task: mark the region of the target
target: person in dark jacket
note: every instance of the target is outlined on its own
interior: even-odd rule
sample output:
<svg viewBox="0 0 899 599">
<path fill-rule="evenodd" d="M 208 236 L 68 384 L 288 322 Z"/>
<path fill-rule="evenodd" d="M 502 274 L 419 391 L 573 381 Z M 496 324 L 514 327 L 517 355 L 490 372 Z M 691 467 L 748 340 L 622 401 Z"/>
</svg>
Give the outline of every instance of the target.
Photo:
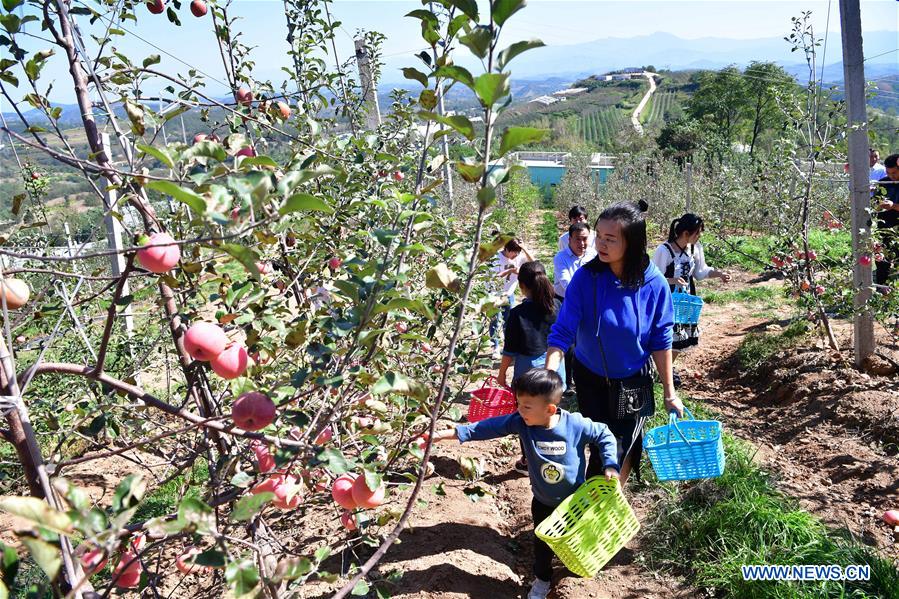
<svg viewBox="0 0 899 599">
<path fill-rule="evenodd" d="M 891 270 L 899 259 L 899 154 L 893 154 L 884 159 L 884 165 L 887 175 L 878 181 L 878 187 L 875 191 L 875 197 L 878 201 L 878 211 L 876 215 L 877 228 L 883 249 L 876 258 L 875 265 L 874 281 L 876 285 L 886 286 Z"/>
<path fill-rule="evenodd" d="M 652 395 L 652 362 L 658 371 L 663 390 L 666 410 L 683 415 L 683 406 L 674 389 L 672 366 L 673 307 L 667 281 L 647 256 L 646 222 L 639 206 L 629 203 L 617 203 L 604 210 L 596 223 L 596 241 L 597 257 L 575 273 L 566 291 L 565 301 L 549 335 L 546 368 L 555 371 L 569 345 L 575 343 L 574 376 L 579 411 L 587 418 L 607 424 L 618 440 L 622 482 L 626 480 L 631 469 L 638 469 L 642 450 L 642 429 L 654 410 Z M 600 473 L 602 467 L 598 449 L 592 451 L 587 477 Z M 633 389 L 634 394 L 622 393 L 622 389 Z"/>
</svg>

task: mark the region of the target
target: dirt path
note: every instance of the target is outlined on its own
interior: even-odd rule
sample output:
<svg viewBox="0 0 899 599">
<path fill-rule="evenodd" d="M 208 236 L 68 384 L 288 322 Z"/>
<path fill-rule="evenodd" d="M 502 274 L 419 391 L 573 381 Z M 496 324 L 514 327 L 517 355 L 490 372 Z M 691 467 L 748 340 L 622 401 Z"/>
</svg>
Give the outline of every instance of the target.
<svg viewBox="0 0 899 599">
<path fill-rule="evenodd" d="M 634 111 L 631 117 L 632 126 L 639 135 L 643 135 L 644 131 L 643 127 L 640 121 L 640 115 L 651 98 L 657 87 L 654 79 L 655 73 L 644 72 L 643 75 L 647 78 L 650 87 Z"/>
</svg>

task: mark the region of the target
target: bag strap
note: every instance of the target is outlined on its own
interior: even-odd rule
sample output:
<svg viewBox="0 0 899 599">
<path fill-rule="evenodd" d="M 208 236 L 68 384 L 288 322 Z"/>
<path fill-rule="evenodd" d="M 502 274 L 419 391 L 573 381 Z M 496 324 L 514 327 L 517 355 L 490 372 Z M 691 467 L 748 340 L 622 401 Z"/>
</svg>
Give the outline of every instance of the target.
<svg viewBox="0 0 899 599">
<path fill-rule="evenodd" d="M 598 274 L 593 274 L 594 290 L 594 315 L 597 322 L 597 329 L 596 334 L 605 373 L 605 379 L 607 384 L 611 389 L 611 382 L 608 375 L 609 371 L 606 360 L 600 334 L 602 313 L 598 311 Z"/>
</svg>

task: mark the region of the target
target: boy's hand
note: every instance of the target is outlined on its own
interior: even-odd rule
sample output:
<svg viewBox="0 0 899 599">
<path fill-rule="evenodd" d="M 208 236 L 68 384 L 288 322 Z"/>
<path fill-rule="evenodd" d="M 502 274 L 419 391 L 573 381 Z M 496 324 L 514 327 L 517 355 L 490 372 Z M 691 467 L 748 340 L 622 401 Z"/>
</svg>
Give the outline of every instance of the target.
<svg viewBox="0 0 899 599">
<path fill-rule="evenodd" d="M 457 438 L 455 428 L 436 432 L 432 438 L 433 442 L 438 442 L 445 441 Z"/>
<path fill-rule="evenodd" d="M 606 480 L 619 479 L 619 471 L 614 468 L 609 467 L 605 468 L 604 472 Z"/>
</svg>

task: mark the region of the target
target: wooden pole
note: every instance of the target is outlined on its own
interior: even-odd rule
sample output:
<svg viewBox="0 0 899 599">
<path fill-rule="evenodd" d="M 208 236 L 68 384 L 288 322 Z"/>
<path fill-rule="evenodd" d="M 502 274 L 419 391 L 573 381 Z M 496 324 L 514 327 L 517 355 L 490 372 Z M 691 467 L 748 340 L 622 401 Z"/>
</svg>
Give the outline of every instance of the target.
<svg viewBox="0 0 899 599">
<path fill-rule="evenodd" d="M 854 302 L 853 345 L 855 365 L 859 368 L 874 351 L 873 315 L 868 305 L 872 292 L 873 285 L 871 265 L 859 264 L 859 258 L 869 251 L 871 218 L 868 213 L 870 201 L 869 178 L 869 161 L 867 127 L 863 49 L 859 0 L 839 0 L 847 112 L 848 155 L 850 167 L 852 241 L 853 253 L 853 282 L 855 290 Z"/>
<path fill-rule="evenodd" d="M 369 55 L 363 39 L 355 39 L 355 55 L 360 75 L 363 97 L 366 107 L 366 128 L 370 130 L 375 129 L 381 124 L 381 120 L 376 88 L 377 84 L 372 73 Z"/>
<path fill-rule="evenodd" d="M 688 162 L 687 161 L 685 170 L 686 188 L 686 201 L 685 212 L 690 213 L 692 211 L 693 197 L 692 199 L 693 191 L 693 180 L 692 163 Z"/>
</svg>

